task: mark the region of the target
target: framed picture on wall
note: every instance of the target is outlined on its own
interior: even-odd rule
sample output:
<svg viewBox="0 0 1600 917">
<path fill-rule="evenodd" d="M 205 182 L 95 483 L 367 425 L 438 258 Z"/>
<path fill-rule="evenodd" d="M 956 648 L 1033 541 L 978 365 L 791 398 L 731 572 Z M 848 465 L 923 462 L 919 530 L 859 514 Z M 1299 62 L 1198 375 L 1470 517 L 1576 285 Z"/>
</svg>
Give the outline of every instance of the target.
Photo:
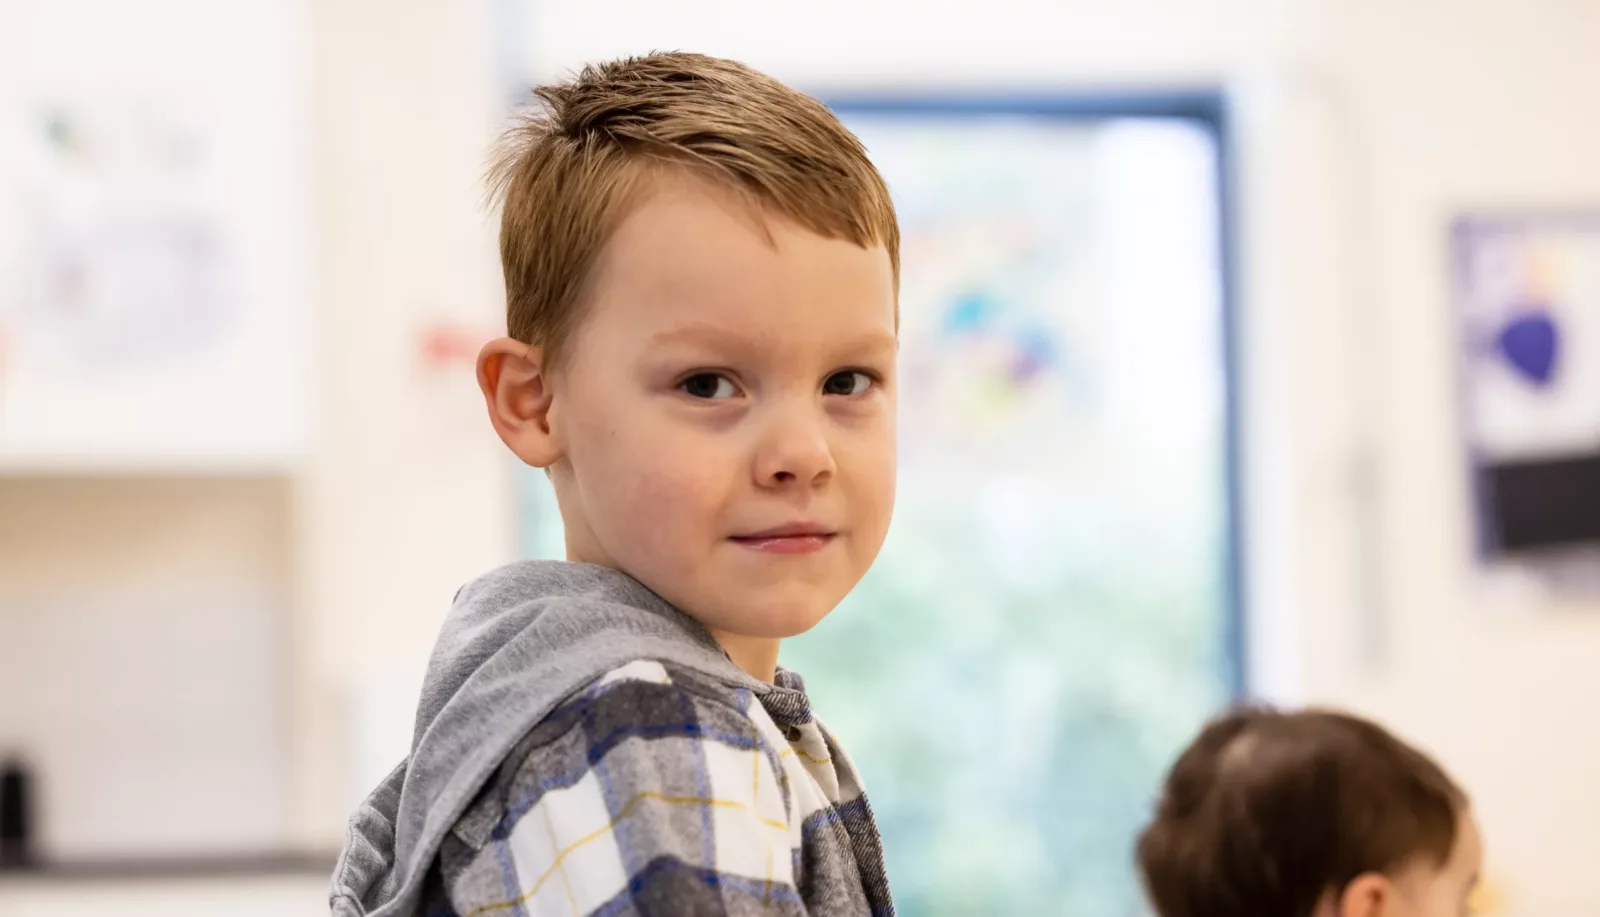
<svg viewBox="0 0 1600 917">
<path fill-rule="evenodd" d="M 1453 228 L 1454 285 L 1461 346 L 1463 422 L 1474 501 L 1478 554 L 1489 568 L 1520 574 L 1547 589 L 1600 593 L 1600 211 L 1475 215 L 1459 217 Z"/>
<path fill-rule="evenodd" d="M 100 20 L 122 15 L 115 3 L 38 4 L 24 22 L 19 54 L 0 70 L 0 376 L 0 472 L 284 471 L 296 467 L 310 448 L 311 293 L 306 99 L 301 95 L 302 51 L 294 9 L 271 0 L 249 0 L 221 12 L 185 14 L 186 29 L 173 30 L 153 13 L 110 27 Z M 114 41 L 91 40 L 82 30 L 86 11 Z M 94 417 L 95 423 L 63 423 L 68 417 Z"/>
</svg>

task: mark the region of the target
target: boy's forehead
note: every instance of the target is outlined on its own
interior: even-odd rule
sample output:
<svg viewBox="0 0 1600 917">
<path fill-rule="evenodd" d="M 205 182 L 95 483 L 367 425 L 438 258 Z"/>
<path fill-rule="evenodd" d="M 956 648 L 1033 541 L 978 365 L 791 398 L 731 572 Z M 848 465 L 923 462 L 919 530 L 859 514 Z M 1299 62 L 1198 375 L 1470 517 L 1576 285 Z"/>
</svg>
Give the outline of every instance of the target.
<svg viewBox="0 0 1600 917">
<path fill-rule="evenodd" d="M 667 274 L 696 274 L 713 280 L 734 274 L 748 261 L 777 258 L 784 235 L 801 228 L 750 193 L 688 173 L 680 168 L 644 176 L 624 207 L 602 252 L 601 265 L 614 271 L 649 267 Z"/>
<path fill-rule="evenodd" d="M 767 307 L 782 305 L 810 312 L 825 304 L 846 307 L 822 309 L 818 319 L 894 324 L 894 284 L 891 263 L 884 247 L 863 248 L 851 242 L 818 234 L 761 205 L 752 195 L 742 194 L 697 177 L 677 174 L 652 179 L 628 209 L 596 263 L 591 285 L 596 307 L 630 312 L 641 325 L 658 325 L 668 320 L 691 319 L 705 325 L 743 325 L 760 320 Z"/>
<path fill-rule="evenodd" d="M 827 225 L 828 220 L 803 220 L 757 193 L 731 182 L 708 177 L 686 166 L 669 163 L 644 167 L 633 177 L 603 251 L 639 247 L 699 251 L 710 233 L 725 242 L 738 238 L 747 250 L 759 247 L 774 255 L 794 238 L 830 242 L 879 256 L 893 278 L 892 260 L 883 245 L 861 246 L 814 224 Z"/>
<path fill-rule="evenodd" d="M 785 219 L 780 212 L 756 195 L 727 181 L 721 181 L 698 173 L 686 167 L 668 165 L 652 169 L 645 173 L 635 187 L 635 207 L 651 205 L 679 210 L 700 210 L 712 212 L 738 225 L 746 231 L 765 240 L 771 241 L 770 221 Z"/>
</svg>

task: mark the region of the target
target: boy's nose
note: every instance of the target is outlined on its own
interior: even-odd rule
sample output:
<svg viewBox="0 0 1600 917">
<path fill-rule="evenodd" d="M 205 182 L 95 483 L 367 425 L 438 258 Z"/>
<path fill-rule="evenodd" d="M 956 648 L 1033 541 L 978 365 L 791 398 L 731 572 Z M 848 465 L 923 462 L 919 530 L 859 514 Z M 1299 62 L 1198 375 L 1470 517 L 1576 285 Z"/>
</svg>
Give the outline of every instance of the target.
<svg viewBox="0 0 1600 917">
<path fill-rule="evenodd" d="M 755 458 L 755 482 L 762 487 L 810 486 L 827 480 L 838 470 L 827 437 L 823 418 L 808 410 L 788 410 L 773 418 Z"/>
</svg>

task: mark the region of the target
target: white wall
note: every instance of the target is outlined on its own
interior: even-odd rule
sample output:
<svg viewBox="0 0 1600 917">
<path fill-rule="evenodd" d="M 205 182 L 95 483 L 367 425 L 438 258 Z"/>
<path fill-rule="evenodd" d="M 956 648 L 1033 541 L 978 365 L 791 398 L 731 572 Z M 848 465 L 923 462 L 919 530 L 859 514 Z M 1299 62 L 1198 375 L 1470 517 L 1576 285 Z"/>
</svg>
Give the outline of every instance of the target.
<svg viewBox="0 0 1600 917">
<path fill-rule="evenodd" d="M 306 297 L 302 243 L 304 233 L 303 24 L 295 3 L 249 0 L 220 5 L 191 0 L 8 0 L 0 5 L 0 751 L 24 754 L 38 771 L 40 852 L 54 859 L 276 851 L 285 843 L 290 782 L 288 618 L 293 568 L 288 482 L 304 454 Z M 117 272 L 136 259 L 90 258 L 85 301 L 72 308 L 35 301 L 30 263 L 53 246 L 38 244 L 51 223 L 67 224 L 84 240 L 165 241 L 160 228 L 202 228 L 226 276 L 215 297 L 161 299 L 168 314 L 131 293 L 163 272 Z M 35 144 L 44 113 L 60 106 L 87 132 L 88 174 L 54 185 Z M 151 166 L 149 130 L 169 118 L 197 127 L 189 169 Z"/>
<path fill-rule="evenodd" d="M 1584 113 L 1594 109 L 1590 91 L 1600 80 L 1600 3 L 1544 2 L 1512 5 L 1486 3 L 1364 4 L 1329 25 L 1328 50 L 1354 117 L 1351 129 L 1368 177 L 1361 228 L 1374 270 L 1371 315 L 1383 329 L 1375 370 L 1384 526 L 1375 535 L 1386 559 L 1390 646 L 1388 662 L 1369 677 L 1334 672 L 1317 690 L 1377 710 L 1438 750 L 1476 794 L 1488 832 L 1491 855 L 1525 913 L 1593 913 L 1600 903 L 1600 793 L 1600 721 L 1582 708 L 1600 689 L 1600 605 L 1496 595 L 1470 572 L 1469 520 L 1456 426 L 1451 352 L 1456 340 L 1447 305 L 1445 222 L 1458 207 L 1600 204 L 1600 125 Z"/>
<path fill-rule="evenodd" d="M 421 666 L 453 592 L 466 578 L 510 557 L 509 460 L 485 423 L 470 372 L 425 366 L 418 337 L 432 319 L 502 322 L 493 226 L 483 211 L 479 178 L 501 114 L 491 72 L 494 29 L 485 2 L 270 0 L 224 5 L 168 0 L 130 7 L 111 0 L 75 0 L 70 4 L 0 2 L 0 200 L 14 203 L 16 137 L 33 127 L 33 105 L 61 88 L 116 101 L 130 91 L 229 103 L 227 128 L 244 123 L 258 148 L 229 161 L 269 167 L 245 178 L 245 198 L 267 194 L 270 214 L 306 215 L 313 277 L 303 284 L 301 251 L 271 263 L 249 288 L 297 339 L 241 389 L 235 374 L 178 380 L 202 405 L 126 404 L 126 393 L 100 378 L 78 400 L 29 398 L 34 429 L 72 434 L 67 445 L 20 450 L 16 425 L 0 428 L 0 641 L 26 628 L 31 636 L 0 655 L 0 747 L 44 748 L 46 854 L 69 857 L 196 852 L 196 841 L 220 853 L 338 845 L 353 791 L 377 760 L 389 767 L 404 754 Z M 96 777 L 124 797 L 141 772 L 112 766 L 160 749 L 151 739 L 114 760 L 67 720 L 99 715 L 131 697 L 108 697 L 106 673 L 41 650 L 38 628 L 60 609 L 111 603 L 91 626 L 102 631 L 131 603 L 143 603 L 128 658 L 155 661 L 167 647 L 157 605 L 172 617 L 202 601 L 224 605 L 244 595 L 263 603 L 231 618 L 220 638 L 236 642 L 266 626 L 276 639 L 242 662 L 269 667 L 270 683 L 235 684 L 251 703 L 236 710 L 233 723 L 274 750 L 248 762 L 188 758 L 198 790 L 245 770 L 255 782 L 237 822 L 204 832 L 192 798 L 168 802 L 167 825 L 120 810 L 89 812 L 68 786 Z M 307 356 L 315 366 L 311 423 L 264 450 L 253 434 L 282 427 L 241 394 L 272 390 L 297 412 Z M 62 673 L 82 679 L 83 711 L 22 699 L 14 687 Z M 0 205 L 0 319 L 17 291 L 12 209 Z M 181 721 L 199 714 L 168 696 L 166 679 L 133 696 Z M 171 433 L 173 421 L 260 461 L 238 461 L 225 450 L 196 449 Z M 23 391 L 12 370 L 0 375 L 0 416 L 11 419 Z M 150 447 L 130 450 L 125 425 L 141 430 Z M 231 732 L 227 744 L 244 754 L 252 748 Z M 251 237 L 250 251 L 285 254 Z M 172 685 L 192 683 L 191 672 L 173 672 Z M 311 330 L 287 319 L 309 314 Z"/>
<path fill-rule="evenodd" d="M 316 455 L 297 493 L 299 584 L 299 776 L 297 822 L 304 842 L 336 847 L 352 803 L 404 755 L 423 664 L 451 598 L 465 580 L 511 558 L 510 458 L 487 424 L 469 365 L 432 369 L 423 360 L 419 336 L 436 318 L 504 327 L 494 222 L 482 206 L 482 170 L 503 115 L 492 73 L 492 24 L 487 3 L 432 0 L 321 0 L 311 3 L 315 201 L 319 375 Z"/>
</svg>

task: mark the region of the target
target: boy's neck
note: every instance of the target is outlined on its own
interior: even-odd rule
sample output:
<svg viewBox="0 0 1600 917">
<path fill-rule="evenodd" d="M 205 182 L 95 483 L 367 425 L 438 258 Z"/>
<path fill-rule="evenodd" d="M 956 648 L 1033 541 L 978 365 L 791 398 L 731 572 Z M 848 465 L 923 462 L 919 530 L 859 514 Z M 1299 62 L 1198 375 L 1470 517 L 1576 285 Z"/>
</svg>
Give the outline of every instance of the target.
<svg viewBox="0 0 1600 917">
<path fill-rule="evenodd" d="M 761 638 L 738 635 L 711 628 L 711 633 L 735 664 L 752 677 L 771 684 L 775 679 L 781 641 L 774 638 Z"/>
<path fill-rule="evenodd" d="M 707 627 L 713 637 L 737 666 L 751 676 L 764 682 L 771 683 L 775 681 L 778 657 L 781 640 L 776 638 L 761 638 L 742 635 Z M 571 529 L 567 530 L 567 561 L 578 563 L 588 563 L 611 568 L 627 574 L 619 565 L 580 549 L 572 539 Z"/>
</svg>

